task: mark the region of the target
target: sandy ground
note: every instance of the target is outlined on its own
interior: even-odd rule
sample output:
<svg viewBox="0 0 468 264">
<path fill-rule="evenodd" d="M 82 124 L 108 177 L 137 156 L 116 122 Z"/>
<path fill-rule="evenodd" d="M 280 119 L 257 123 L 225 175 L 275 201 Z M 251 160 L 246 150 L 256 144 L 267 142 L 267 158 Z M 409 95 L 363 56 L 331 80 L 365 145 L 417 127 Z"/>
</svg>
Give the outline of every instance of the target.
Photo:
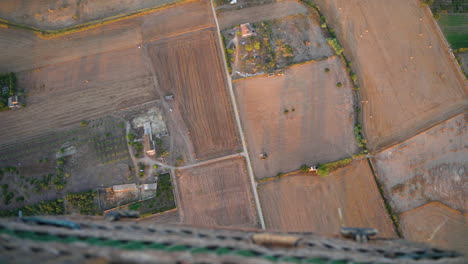
<svg viewBox="0 0 468 264">
<path fill-rule="evenodd" d="M 215 32 L 208 30 L 156 42 L 148 47 L 150 55 L 160 88 L 164 94 L 174 94 L 175 98 L 170 104 L 175 113 L 169 115 L 176 117 L 180 115 L 193 144 L 195 159 L 206 159 L 231 154 L 240 149 L 240 144 L 236 129 L 230 100 L 228 94 L 227 85 L 223 70 L 220 51 L 215 38 Z"/>
<path fill-rule="evenodd" d="M 449 55 L 441 35 L 438 34 L 436 24 L 428 8 L 422 8 L 419 0 L 394 0 L 390 6 L 385 0 L 317 0 L 316 2 L 329 22 L 336 31 L 345 49 L 345 53 L 351 60 L 361 82 L 362 100 L 369 102 L 363 105 L 364 124 L 369 148 L 374 151 L 393 143 L 401 141 L 413 135 L 418 131 L 460 112 L 466 104 L 467 92 L 467 83 L 464 77 L 458 72 L 456 63 Z"/>
<path fill-rule="evenodd" d="M 262 178 L 274 176 L 280 172 L 287 172 L 297 170 L 302 164 L 315 165 L 348 157 L 357 152 L 353 131 L 353 102 L 350 82 L 339 58 L 333 57 L 326 60 L 286 68 L 284 76 L 247 78 L 234 82 L 243 128 L 245 132 L 252 164 L 256 178 Z M 269 157 L 263 161 L 260 156 L 261 153 L 266 153 Z M 342 82 L 343 86 L 338 88 L 336 82 Z M 329 68 L 331 72 L 325 73 L 324 68 Z M 288 113 L 283 112 L 287 109 Z"/>
<path fill-rule="evenodd" d="M 400 221 L 405 238 L 410 240 L 427 243 L 437 247 L 455 250 L 468 255 L 468 246 L 465 239 L 468 237 L 468 215 L 452 209 L 438 202 L 433 202 L 404 213 L 400 217 Z"/>
<path fill-rule="evenodd" d="M 177 171 L 176 181 L 179 187 L 181 215 L 181 223 L 202 226 L 212 226 L 245 227 L 258 228 L 258 222 L 250 184 L 247 172 L 246 163 L 243 158 L 234 158 L 184 170 Z"/>
<path fill-rule="evenodd" d="M 175 0 L 147 0 L 143 1 L 137 0 L 101 0 L 97 1 L 91 0 L 29 0 L 25 1 L 9 0 L 4 0 L 0 2 L 0 18 L 5 19 L 20 24 L 27 25 L 43 29 L 59 29 L 101 19 L 121 14 L 133 12 L 145 8 L 156 7 L 175 2 Z"/>
<path fill-rule="evenodd" d="M 466 142 L 468 142 L 468 136 L 466 124 L 468 114 L 461 114 L 402 143 L 379 153 L 372 159 L 379 179 L 383 184 L 393 207 L 398 212 L 404 212 L 432 201 L 439 201 L 455 209 L 467 212 L 468 208 L 468 171 Z"/>
<path fill-rule="evenodd" d="M 296 1 L 281 1 L 283 2 L 278 2 L 266 4 L 260 6 L 256 6 L 247 8 L 225 12 L 221 12 L 217 13 L 219 25 L 220 29 L 223 30 L 233 26 L 238 25 L 244 23 L 253 23 L 261 21 L 270 20 L 291 15 L 298 14 L 304 14 L 308 12 L 308 8 Z"/>
<path fill-rule="evenodd" d="M 311 173 L 300 173 L 264 183 L 259 186 L 259 194 L 267 229 L 285 231 L 305 232 L 310 231 L 326 235 L 338 235 L 341 227 L 370 227 L 377 228 L 381 237 L 395 237 L 394 227 L 389 218 L 369 166 L 366 160 L 355 161 L 348 166 L 331 173 L 326 177 L 321 177 Z"/>
<path fill-rule="evenodd" d="M 132 48 L 102 53 L 78 59 L 33 70 L 18 73 L 18 87 L 27 87 L 27 107 L 14 111 L 0 112 L 0 142 L 5 143 L 12 141 L 17 141 L 78 123 L 83 120 L 105 115 L 116 110 L 150 101 L 158 98 L 154 91 L 150 73 L 143 62 L 141 50 L 136 47 Z"/>
</svg>

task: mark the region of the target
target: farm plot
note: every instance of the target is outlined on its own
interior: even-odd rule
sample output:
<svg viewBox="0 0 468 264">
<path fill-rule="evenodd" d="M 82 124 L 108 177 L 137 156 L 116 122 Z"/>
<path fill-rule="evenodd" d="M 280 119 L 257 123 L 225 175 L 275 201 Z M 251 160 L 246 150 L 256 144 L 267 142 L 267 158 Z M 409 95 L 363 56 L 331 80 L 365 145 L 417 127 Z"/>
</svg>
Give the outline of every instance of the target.
<svg viewBox="0 0 468 264">
<path fill-rule="evenodd" d="M 239 109 L 243 126 L 245 130 L 251 161 L 257 179 L 274 176 L 279 173 L 297 170 L 302 164 L 313 165 L 342 159 L 355 154 L 358 150 L 353 133 L 353 101 L 350 81 L 342 64 L 338 57 L 333 57 L 326 60 L 319 61 L 291 67 L 286 69 L 284 76 L 247 78 L 234 82 L 235 91 L 239 104 Z M 261 154 L 266 154 L 268 158 L 262 159 Z"/>
<path fill-rule="evenodd" d="M 179 189 L 181 214 L 181 222 L 185 224 L 204 226 L 258 227 L 258 221 L 252 191 L 247 172 L 246 163 L 243 158 L 234 158 L 218 162 L 182 170 L 176 172 L 177 185 Z"/>
<path fill-rule="evenodd" d="M 447 40 L 450 44 L 453 49 L 468 48 L 468 13 L 466 14 L 446 14 L 440 15 L 440 19 L 438 19 L 438 23 L 439 23 L 444 34 Z"/>
<path fill-rule="evenodd" d="M 372 160 L 377 172 L 378 177 L 383 184 L 386 192 L 396 212 L 404 212 L 432 201 L 439 201 L 457 210 L 464 212 L 468 211 L 468 166 L 466 162 L 467 153 L 466 144 L 468 137 L 466 122 L 468 114 L 461 114 L 422 133 L 400 144 L 378 153 Z"/>
<path fill-rule="evenodd" d="M 233 153 L 240 149 L 239 138 L 233 116 L 231 103 L 228 94 L 227 85 L 223 69 L 219 47 L 215 38 L 215 32 L 207 30 L 174 38 L 162 40 L 148 46 L 149 52 L 162 94 L 174 94 L 175 100 L 169 103 L 174 112 L 170 113 L 171 118 L 180 118 L 180 124 L 190 137 L 194 152 L 194 159 L 206 159 Z"/>
<path fill-rule="evenodd" d="M 434 246 L 449 249 L 456 250 L 465 254 L 468 254 L 468 246 L 466 243 L 466 239 L 468 236 L 468 215 L 452 209 L 438 202 L 432 202 L 430 203 L 401 214 L 400 221 L 405 238 L 411 240 L 419 242 L 428 243 Z"/>
<path fill-rule="evenodd" d="M 0 112 L 1 127 L 0 125 L 0 142 L 4 143 L 21 140 L 43 134 L 78 123 L 82 120 L 103 116 L 119 109 L 157 99 L 149 70 L 144 65 L 140 49 L 134 48 L 103 53 L 29 71 L 17 73 L 18 87 L 24 87 L 28 96 L 28 106 L 18 111 Z"/>
<path fill-rule="evenodd" d="M 134 12 L 141 9 L 160 6 L 178 1 L 172 0 L 151 0 L 147 1 L 131 0 L 109 0 L 91 1 L 69 0 L 52 0 L 24 1 L 6 0 L 0 2 L 0 18 L 5 19 L 20 24 L 27 25 L 44 29 L 59 29 L 109 17 L 125 13 Z"/>
<path fill-rule="evenodd" d="M 122 122 L 110 117 L 88 121 L 86 126 L 77 125 L 67 130 L 51 133 L 18 143 L 0 146 L 0 183 L 2 187 L 2 203 L 0 208 L 5 209 L 17 208 L 21 206 L 35 204 L 41 201 L 63 198 L 68 192 L 80 192 L 99 187 L 130 182 L 134 178 L 134 174 L 131 170 L 133 165 L 129 156 L 125 136 L 125 129 Z"/>
<path fill-rule="evenodd" d="M 259 185 L 259 195 L 267 229 L 292 232 L 303 232 L 310 231 L 328 235 L 338 235 L 341 227 L 345 226 L 377 228 L 381 237 L 395 237 L 395 231 L 388 215 L 369 166 L 366 160 L 355 161 L 348 166 L 333 172 L 328 177 L 320 177 L 311 173 L 298 173 L 294 175 L 282 177 L 276 180 L 264 182 Z"/>
<path fill-rule="evenodd" d="M 268 72 L 272 72 L 285 66 L 314 59 L 322 59 L 334 55 L 326 40 L 318 21 L 320 16 L 315 12 L 308 14 L 298 14 L 267 21 L 260 22 L 251 24 L 252 36 L 243 35 L 240 25 L 222 32 L 224 38 L 229 61 L 231 65 L 233 78 L 239 78 Z"/>
<path fill-rule="evenodd" d="M 353 62 L 352 66 L 360 78 L 363 106 L 362 104 L 365 132 L 369 142 L 368 146 L 371 151 L 376 151 L 384 147 L 401 141 L 428 127 L 460 112 L 466 104 L 467 84 L 464 77 L 459 72 L 456 63 L 449 54 L 442 35 L 438 33 L 437 26 L 428 8 L 422 8 L 419 0 L 394 0 L 390 6 L 385 0 L 316 0 L 326 18 L 335 30 L 344 47 L 346 56 Z M 398 19 L 394 18 L 398 13 Z"/>
</svg>

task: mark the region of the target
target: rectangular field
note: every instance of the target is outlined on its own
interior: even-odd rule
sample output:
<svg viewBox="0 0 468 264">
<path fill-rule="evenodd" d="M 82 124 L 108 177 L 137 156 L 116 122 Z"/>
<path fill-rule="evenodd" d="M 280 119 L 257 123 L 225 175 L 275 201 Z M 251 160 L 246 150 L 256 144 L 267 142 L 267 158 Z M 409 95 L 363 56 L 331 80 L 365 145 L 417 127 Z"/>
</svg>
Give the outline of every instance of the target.
<svg viewBox="0 0 468 264">
<path fill-rule="evenodd" d="M 299 173 L 263 183 L 259 187 L 259 194 L 267 229 L 292 232 L 315 232 L 326 235 L 338 235 L 341 227 L 368 227 L 377 228 L 381 237 L 395 237 L 395 231 L 386 210 L 369 166 L 366 160 L 355 161 L 346 167 L 333 172 L 328 177 L 321 177 L 314 174 Z"/>
<path fill-rule="evenodd" d="M 432 201 L 439 201 L 454 209 L 464 211 L 468 210 L 468 188 L 467 159 L 468 155 L 466 145 L 468 138 L 467 128 L 468 112 L 457 116 L 397 145 L 376 154 L 372 160 L 378 176 L 384 187 L 393 208 L 398 212 L 404 212 Z"/>
<path fill-rule="evenodd" d="M 258 228 L 258 221 L 251 187 L 244 158 L 233 158 L 218 162 L 182 170 L 176 172 L 176 178 L 180 196 L 181 222 L 184 224 L 203 226 L 210 226 L 249 227 Z"/>
<path fill-rule="evenodd" d="M 332 57 L 328 59 L 295 66 L 285 69 L 285 76 L 266 77 L 266 76 L 242 79 L 234 83 L 241 119 L 246 136 L 252 165 L 257 179 L 274 176 L 278 173 L 297 170 L 303 164 L 314 165 L 344 158 L 355 154 L 358 150 L 353 133 L 353 101 L 350 81 L 339 58 Z M 269 158 L 263 159 L 259 156 L 263 153 L 267 154 Z M 337 87 L 338 82 L 342 83 L 342 87 Z M 327 67 L 330 72 L 324 72 Z"/>
<path fill-rule="evenodd" d="M 0 112 L 0 140 L 2 144 L 12 141 L 17 141 L 53 131 L 57 129 L 77 124 L 82 120 L 103 116 L 119 109 L 157 99 L 149 68 L 145 63 L 140 49 L 135 47 L 127 49 L 119 50 L 97 54 L 33 70 L 24 71 L 17 74 L 18 80 L 18 87 L 27 87 L 27 107 L 16 111 Z"/>
<path fill-rule="evenodd" d="M 466 104 L 468 88 L 465 78 L 459 71 L 457 63 L 450 55 L 428 7 L 422 7 L 419 0 L 395 0 L 390 4 L 384 0 L 316 0 L 324 15 L 335 30 L 344 47 L 346 56 L 353 62 L 352 66 L 360 77 L 362 96 L 365 133 L 369 142 L 368 146 L 372 152 L 401 141 L 428 127 L 460 112 Z"/>
<path fill-rule="evenodd" d="M 174 94 L 175 101 L 170 102 L 174 110 L 173 116 L 180 115 L 187 130 L 193 145 L 195 159 L 206 159 L 233 153 L 241 148 L 236 126 L 234 122 L 233 111 L 228 92 L 227 84 L 223 68 L 219 46 L 214 32 L 210 30 L 205 30 L 179 37 L 162 40 L 148 46 L 149 52 L 160 88 L 164 94 Z"/>
</svg>

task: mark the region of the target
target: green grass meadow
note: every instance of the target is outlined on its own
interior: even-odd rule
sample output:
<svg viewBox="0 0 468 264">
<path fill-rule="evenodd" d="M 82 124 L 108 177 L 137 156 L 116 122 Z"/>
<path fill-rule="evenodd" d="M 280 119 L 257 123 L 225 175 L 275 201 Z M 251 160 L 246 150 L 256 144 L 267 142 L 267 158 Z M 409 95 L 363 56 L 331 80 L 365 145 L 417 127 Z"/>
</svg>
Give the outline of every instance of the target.
<svg viewBox="0 0 468 264">
<path fill-rule="evenodd" d="M 454 50 L 462 48 L 468 48 L 468 12 L 463 14 L 441 14 L 440 16 L 439 23 L 444 34 L 451 46 Z"/>
</svg>

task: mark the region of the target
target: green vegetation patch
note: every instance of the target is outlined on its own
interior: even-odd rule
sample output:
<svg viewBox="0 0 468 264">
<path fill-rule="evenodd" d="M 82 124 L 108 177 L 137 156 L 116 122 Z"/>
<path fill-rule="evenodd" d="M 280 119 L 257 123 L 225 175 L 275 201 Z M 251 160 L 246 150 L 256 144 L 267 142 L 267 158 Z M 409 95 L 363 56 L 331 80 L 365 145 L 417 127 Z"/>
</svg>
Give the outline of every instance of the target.
<svg viewBox="0 0 468 264">
<path fill-rule="evenodd" d="M 74 208 L 78 210 L 80 214 L 87 215 L 95 215 L 100 213 L 100 212 L 96 204 L 96 193 L 92 191 L 87 191 L 89 192 L 74 193 L 70 193 L 66 195 L 67 204 Z"/>
<path fill-rule="evenodd" d="M 324 177 L 328 176 L 329 173 L 337 169 L 345 166 L 352 162 L 354 160 L 351 158 L 347 158 L 345 159 L 339 160 L 337 161 L 324 164 L 319 164 L 317 170 L 317 174 Z"/>
<path fill-rule="evenodd" d="M 21 211 L 23 216 L 44 215 L 61 215 L 65 214 L 65 210 L 62 198 L 57 200 L 39 202 L 38 204 L 26 206 L 18 209 L 0 210 L 0 217 L 7 217 L 18 216 L 18 212 Z"/>
<path fill-rule="evenodd" d="M 468 14 L 441 14 L 440 16 L 439 23 L 444 34 L 447 40 L 450 44 L 453 50 L 454 49 L 468 48 Z"/>
</svg>

